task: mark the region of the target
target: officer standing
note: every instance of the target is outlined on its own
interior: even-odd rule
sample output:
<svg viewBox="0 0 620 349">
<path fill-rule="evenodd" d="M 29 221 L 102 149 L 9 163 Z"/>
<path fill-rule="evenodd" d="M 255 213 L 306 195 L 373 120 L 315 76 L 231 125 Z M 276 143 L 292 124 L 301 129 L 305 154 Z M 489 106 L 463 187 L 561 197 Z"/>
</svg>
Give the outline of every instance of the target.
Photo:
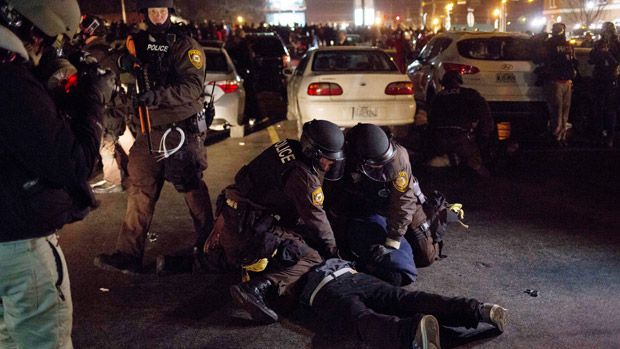
<svg viewBox="0 0 620 349">
<path fill-rule="evenodd" d="M 568 118 L 571 104 L 572 90 L 572 81 L 576 75 L 575 65 L 576 61 L 573 48 L 566 39 L 565 31 L 567 27 L 562 23 L 553 23 L 551 37 L 544 42 L 542 54 L 543 68 L 542 78 L 550 116 L 551 132 L 560 146 L 566 146 L 567 128 Z"/>
<path fill-rule="evenodd" d="M 80 76 L 75 86 L 61 96 L 63 101 L 53 99 L 46 89 L 48 75 L 40 82 L 33 73 L 40 68 L 42 52 L 59 49 L 51 46 L 61 36 L 72 37 L 77 31 L 80 19 L 79 5 L 75 0 L 2 0 L 0 4 L 0 164 L 0 252 L 0 348 L 72 348 L 72 300 L 67 267 L 56 232 L 66 224 L 83 219 L 96 204 L 87 181 L 97 159 L 101 134 L 100 124 L 104 106 L 112 94 L 113 74 Z"/>
<path fill-rule="evenodd" d="M 323 179 L 334 180 L 342 176 L 344 161 L 344 136 L 338 126 L 326 120 L 314 120 L 304 124 L 300 141 L 288 139 L 275 143 L 239 171 L 235 177 L 235 183 L 225 189 L 218 199 L 218 213 L 214 229 L 204 248 L 206 255 L 205 268 L 216 271 L 237 270 L 241 267 L 255 271 L 266 270 L 261 276 L 253 278 L 248 282 L 230 287 L 233 299 L 248 310 L 255 320 L 265 323 L 277 321 L 277 314 L 266 305 L 265 298 L 272 290 L 279 295 L 294 293 L 296 281 L 313 266 L 321 262 L 321 256 L 328 257 L 338 256 L 332 229 L 323 208 L 324 195 L 322 188 Z M 260 266 L 260 260 L 264 261 L 259 270 L 251 266 Z"/>
<path fill-rule="evenodd" d="M 89 56 L 81 55 L 75 59 L 88 61 L 94 59 L 102 68 L 111 70 L 117 75 L 116 88 L 111 101 L 107 107 L 104 115 L 103 124 L 104 129 L 100 152 L 103 174 L 103 180 L 92 185 L 94 193 L 101 194 L 122 192 L 127 178 L 126 168 L 127 156 L 125 152 L 118 144 L 119 138 L 126 129 L 125 120 L 131 113 L 128 95 L 121 85 L 120 80 L 120 72 L 116 62 L 119 52 L 113 49 L 106 39 L 106 30 L 102 19 L 89 15 L 83 15 L 80 25 L 79 41 L 83 44 L 82 48 Z"/>
<path fill-rule="evenodd" d="M 596 114 L 599 117 L 597 130 L 603 141 L 606 146 L 611 148 L 613 145 L 617 116 L 618 80 L 618 69 L 620 62 L 620 42 L 617 37 L 615 25 L 611 22 L 606 22 L 602 24 L 601 35 L 601 39 L 595 42 L 594 46 L 590 53 L 589 63 L 594 64 L 593 76 L 595 93 L 597 97 L 595 101 Z"/>
<path fill-rule="evenodd" d="M 447 154 L 453 162 L 461 162 L 473 170 L 479 175 L 485 177 L 490 175 L 484 164 L 482 154 L 487 153 L 493 139 L 493 132 L 495 127 L 488 104 L 484 98 L 475 89 L 460 87 L 463 82 L 460 72 L 450 71 L 445 73 L 440 81 L 444 88 L 433 100 L 429 113 L 429 130 L 433 155 L 442 155 Z"/>
<path fill-rule="evenodd" d="M 146 81 L 138 98 L 140 104 L 148 106 L 148 112 L 141 114 L 144 119 L 150 117 L 150 123 L 153 127 L 150 134 L 139 134 L 129 156 L 128 166 L 130 183 L 127 211 L 116 245 L 116 253 L 98 255 L 93 263 L 103 269 L 133 274 L 141 271 L 146 237 L 149 230 L 155 206 L 165 180 L 171 182 L 178 192 L 184 193 L 197 236 L 195 246 L 202 246 L 213 226 L 211 203 L 207 186 L 202 179 L 202 173 L 207 167 L 206 149 L 204 145 L 206 128 L 203 100 L 203 84 L 205 71 L 204 56 L 201 46 L 194 40 L 178 31 L 171 25 L 170 14 L 174 11 L 172 0 L 138 0 L 138 8 L 144 15 L 148 30 L 138 32 L 135 36 L 128 38 L 128 53 L 119 59 L 119 65 L 126 70 L 132 69 Z M 151 144 L 160 144 L 159 149 L 151 149 Z M 148 130 L 148 120 L 143 120 L 144 127 Z"/>
<path fill-rule="evenodd" d="M 433 243 L 426 215 L 422 208 L 426 198 L 420 189 L 418 180 L 413 176 L 408 151 L 389 137 L 386 132 L 376 125 L 360 123 L 349 130 L 346 135 L 346 168 L 344 178 L 325 187 L 328 199 L 326 206 L 335 228 L 339 249 L 343 255 L 356 261 L 363 270 L 395 285 L 406 285 L 416 280 L 416 264 L 426 266 L 432 263 L 437 255 L 437 246 Z"/>
</svg>

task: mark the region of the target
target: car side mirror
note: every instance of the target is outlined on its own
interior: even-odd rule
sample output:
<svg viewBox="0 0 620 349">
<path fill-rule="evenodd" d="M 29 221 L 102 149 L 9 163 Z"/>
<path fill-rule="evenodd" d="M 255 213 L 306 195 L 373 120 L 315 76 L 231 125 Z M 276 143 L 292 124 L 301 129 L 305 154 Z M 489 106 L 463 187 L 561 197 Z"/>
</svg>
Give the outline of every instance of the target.
<svg viewBox="0 0 620 349">
<path fill-rule="evenodd" d="M 284 75 L 289 76 L 293 75 L 294 71 L 293 69 L 289 68 L 284 68 L 283 71 Z"/>
</svg>

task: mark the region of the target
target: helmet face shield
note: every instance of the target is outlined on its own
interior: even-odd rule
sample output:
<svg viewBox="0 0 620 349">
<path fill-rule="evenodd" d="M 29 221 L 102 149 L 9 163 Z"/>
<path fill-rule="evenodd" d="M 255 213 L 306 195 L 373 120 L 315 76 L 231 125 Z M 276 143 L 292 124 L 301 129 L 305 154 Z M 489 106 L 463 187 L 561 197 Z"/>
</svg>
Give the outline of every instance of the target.
<svg viewBox="0 0 620 349">
<path fill-rule="evenodd" d="M 394 163 L 396 153 L 394 145 L 390 141 L 390 145 L 387 151 L 382 155 L 380 159 L 370 159 L 362 160 L 360 167 L 360 171 L 365 175 L 372 180 L 380 182 L 388 182 L 393 180 L 397 177 L 398 171 Z"/>
<path fill-rule="evenodd" d="M 342 178 L 344 174 L 345 168 L 345 160 L 343 159 L 333 160 L 329 159 L 333 162 L 327 172 L 325 172 L 324 179 L 331 181 L 336 181 Z"/>
<path fill-rule="evenodd" d="M 321 157 L 331 162 L 328 169 L 325 173 L 324 177 L 326 180 L 335 181 L 340 179 L 343 177 L 345 168 L 345 157 L 343 151 L 337 151 L 339 152 L 327 153 L 322 153 Z M 321 168 L 323 167 L 319 166 Z"/>
</svg>

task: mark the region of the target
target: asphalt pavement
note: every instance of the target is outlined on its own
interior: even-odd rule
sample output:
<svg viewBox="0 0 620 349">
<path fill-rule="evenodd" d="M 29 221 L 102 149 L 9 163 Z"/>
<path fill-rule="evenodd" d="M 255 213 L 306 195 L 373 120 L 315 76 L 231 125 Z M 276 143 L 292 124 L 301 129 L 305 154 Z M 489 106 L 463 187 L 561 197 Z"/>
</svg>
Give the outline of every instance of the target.
<svg viewBox="0 0 620 349">
<path fill-rule="evenodd" d="M 620 151 L 585 147 L 557 148 L 538 147 L 525 150 L 506 164 L 501 174 L 483 180 L 445 169 L 438 170 L 414 169 L 426 192 L 437 189 L 445 193 L 450 201 L 463 203 L 468 229 L 452 227 L 446 237 L 445 258 L 419 271 L 418 281 L 410 288 L 454 296 L 465 296 L 500 304 L 509 309 L 509 323 L 503 335 L 482 324 L 478 329 L 442 328 L 443 347 L 474 348 L 620 348 L 620 219 L 618 213 Z M 67 226 L 62 230 L 61 243 L 68 261 L 74 304 L 73 340 L 77 348 L 365 348 L 352 335 L 318 320 L 307 310 L 297 308 L 285 314 L 280 322 L 266 326 L 251 324 L 246 314 L 233 308 L 227 287 L 239 281 L 239 275 L 219 274 L 189 274 L 158 277 L 152 272 L 156 255 L 178 252 L 189 248 L 194 240 L 192 224 L 182 196 L 166 183 L 156 208 L 145 258 L 147 271 L 144 275 L 132 276 L 99 270 L 91 263 L 97 254 L 112 251 L 126 210 L 126 193 L 98 195 L 100 206 L 83 221 Z M 277 139 L 296 137 L 295 122 L 284 121 L 242 138 L 229 138 L 208 145 L 209 167 L 204 173 L 213 199 L 232 179 L 237 170 Z"/>
</svg>

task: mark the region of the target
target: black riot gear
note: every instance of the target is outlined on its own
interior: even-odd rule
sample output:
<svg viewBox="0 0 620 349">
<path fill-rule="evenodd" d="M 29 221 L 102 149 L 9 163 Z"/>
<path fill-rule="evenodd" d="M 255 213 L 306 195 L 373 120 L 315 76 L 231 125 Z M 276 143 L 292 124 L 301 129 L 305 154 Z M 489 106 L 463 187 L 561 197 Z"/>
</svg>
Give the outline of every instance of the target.
<svg viewBox="0 0 620 349">
<path fill-rule="evenodd" d="M 310 160 L 315 171 L 320 171 L 319 162 L 321 158 L 325 158 L 334 162 L 329 170 L 325 174 L 325 179 L 334 181 L 339 179 L 343 176 L 344 170 L 344 160 L 345 158 L 343 149 L 344 145 L 344 136 L 339 127 L 331 122 L 324 120 L 313 120 L 304 124 L 300 140 L 302 152 L 307 159 Z"/>
<path fill-rule="evenodd" d="M 396 153 L 395 146 L 384 130 L 375 125 L 359 123 L 350 130 L 347 134 L 347 154 L 353 158 L 353 162 L 359 171 L 374 181 L 385 182 L 391 181 L 396 177 L 397 173 L 393 163 Z"/>
<path fill-rule="evenodd" d="M 149 8 L 168 8 L 173 14 L 174 12 L 174 4 L 173 0 L 138 0 L 138 9 L 141 11 L 145 11 Z"/>
</svg>

